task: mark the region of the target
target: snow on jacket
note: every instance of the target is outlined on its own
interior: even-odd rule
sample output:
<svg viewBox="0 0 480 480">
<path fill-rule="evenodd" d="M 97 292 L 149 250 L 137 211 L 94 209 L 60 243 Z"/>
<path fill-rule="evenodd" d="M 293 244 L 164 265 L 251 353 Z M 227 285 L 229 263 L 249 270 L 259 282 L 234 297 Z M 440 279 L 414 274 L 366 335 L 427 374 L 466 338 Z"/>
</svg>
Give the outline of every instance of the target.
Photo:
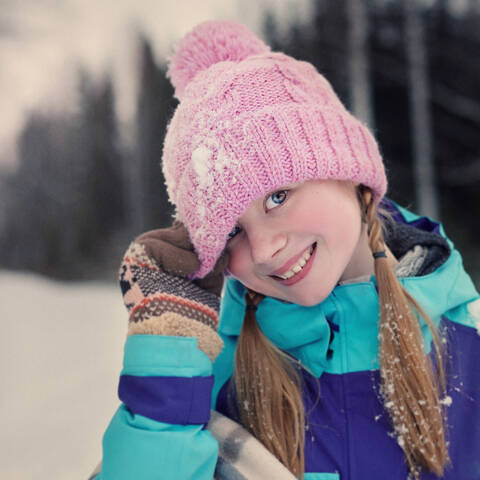
<svg viewBox="0 0 480 480">
<path fill-rule="evenodd" d="M 103 438 L 103 464 L 95 480 L 213 479 L 289 478 L 277 461 L 237 424 L 221 422 L 222 414 L 238 421 L 238 415 L 228 407 L 228 384 L 234 368 L 234 354 L 245 311 L 244 286 L 230 277 L 226 282 L 221 304 L 219 332 L 226 345 L 213 365 L 205 354 L 198 349 L 195 338 L 146 335 L 129 336 L 126 342 L 122 375 L 136 376 L 138 380 L 136 395 L 120 406 L 110 423 Z M 305 307 L 268 297 L 261 301 L 255 316 L 267 338 L 302 363 L 304 405 L 308 413 L 305 443 L 305 480 L 405 480 L 408 475 L 404 454 L 392 433 L 392 428 L 379 393 L 378 334 L 378 300 L 375 277 L 371 276 L 336 286 L 329 296 L 317 306 Z M 445 234 L 441 225 L 424 217 L 419 217 L 386 199 L 384 205 L 390 210 L 397 227 L 387 233 L 386 242 L 399 261 L 396 273 L 404 287 L 413 295 L 438 327 L 447 348 L 446 362 L 448 419 L 447 437 L 452 465 L 445 470 L 444 480 L 480 480 L 480 298 L 470 278 L 464 270 L 460 254 Z M 422 323 L 426 351 L 431 352 L 431 335 L 426 325 Z M 424 473 L 422 480 L 438 479 L 434 474 Z M 319 392 L 316 378 L 320 381 L 320 400 L 311 412 Z M 256 474 L 248 474 L 252 466 L 257 466 Z M 215 410 L 209 426 L 210 408 Z M 128 394 L 119 396 L 124 402 Z"/>
</svg>

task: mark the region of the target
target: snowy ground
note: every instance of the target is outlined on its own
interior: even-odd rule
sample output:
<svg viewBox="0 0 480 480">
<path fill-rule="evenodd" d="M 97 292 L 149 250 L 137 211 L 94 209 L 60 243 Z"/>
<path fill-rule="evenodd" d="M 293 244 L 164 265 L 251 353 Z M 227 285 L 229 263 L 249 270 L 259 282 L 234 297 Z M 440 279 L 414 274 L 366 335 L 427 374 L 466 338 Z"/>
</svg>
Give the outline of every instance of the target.
<svg viewBox="0 0 480 480">
<path fill-rule="evenodd" d="M 0 410 L 1 414 L 0 447 L 2 458 L 0 465 L 0 478 L 9 480 L 44 479 L 86 479 L 101 458 L 101 438 L 108 423 L 119 403 L 116 392 L 121 366 L 127 319 L 118 287 L 97 283 L 57 283 L 35 275 L 0 271 L 0 311 L 3 328 L 0 337 Z"/>
</svg>

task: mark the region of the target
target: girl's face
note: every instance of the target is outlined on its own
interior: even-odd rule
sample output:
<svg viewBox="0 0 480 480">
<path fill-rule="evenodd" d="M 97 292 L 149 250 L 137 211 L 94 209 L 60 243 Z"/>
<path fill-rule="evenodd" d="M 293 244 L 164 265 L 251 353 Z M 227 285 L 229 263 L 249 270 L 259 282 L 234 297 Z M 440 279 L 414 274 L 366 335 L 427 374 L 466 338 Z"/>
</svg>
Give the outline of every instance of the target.
<svg viewBox="0 0 480 480">
<path fill-rule="evenodd" d="M 237 225 L 231 233 L 227 246 L 230 257 L 228 268 L 231 274 L 249 288 L 262 294 L 306 306 L 318 304 L 327 297 L 339 281 L 373 272 L 373 260 L 368 248 L 366 232 L 362 227 L 360 207 L 353 183 L 331 180 L 313 180 L 305 182 L 287 185 L 256 200 L 240 218 Z"/>
</svg>

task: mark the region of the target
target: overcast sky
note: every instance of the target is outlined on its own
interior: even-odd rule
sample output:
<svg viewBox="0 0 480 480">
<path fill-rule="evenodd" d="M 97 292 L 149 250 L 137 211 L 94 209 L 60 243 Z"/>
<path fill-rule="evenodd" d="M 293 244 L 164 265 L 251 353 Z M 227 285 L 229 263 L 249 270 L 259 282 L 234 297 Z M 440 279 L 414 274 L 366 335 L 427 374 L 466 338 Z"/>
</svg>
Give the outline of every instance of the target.
<svg viewBox="0 0 480 480">
<path fill-rule="evenodd" d="M 76 68 L 80 64 L 85 65 L 95 76 L 109 70 L 113 72 L 118 99 L 118 111 L 123 122 L 129 119 L 133 111 L 135 86 L 134 54 L 136 33 L 141 28 L 152 39 L 157 57 L 161 57 L 170 51 L 172 43 L 201 21 L 214 18 L 234 19 L 242 22 L 258 33 L 260 28 L 260 14 L 265 5 L 273 6 L 281 19 L 293 15 L 308 16 L 308 0 L 67 0 L 0 0 L 0 166 L 11 164 L 14 157 L 14 140 L 26 113 L 30 108 L 55 109 L 64 108 L 73 92 Z"/>
</svg>

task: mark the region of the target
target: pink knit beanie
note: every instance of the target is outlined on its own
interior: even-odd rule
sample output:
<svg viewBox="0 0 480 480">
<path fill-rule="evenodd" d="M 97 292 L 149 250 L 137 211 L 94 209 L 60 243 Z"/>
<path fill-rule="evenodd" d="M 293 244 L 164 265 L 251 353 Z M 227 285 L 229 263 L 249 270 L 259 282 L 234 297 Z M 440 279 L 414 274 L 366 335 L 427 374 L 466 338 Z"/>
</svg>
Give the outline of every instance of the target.
<svg viewBox="0 0 480 480">
<path fill-rule="evenodd" d="M 176 208 L 176 217 L 185 224 L 201 264 L 193 278 L 201 278 L 211 270 L 225 247 L 229 234 L 239 218 L 254 200 L 277 188 L 293 183 L 314 179 L 333 179 L 359 182 L 371 188 L 377 202 L 384 196 L 387 183 L 383 163 L 375 140 L 367 127 L 349 113 L 334 92 L 329 82 L 309 63 L 296 60 L 280 52 L 272 52 L 265 44 L 243 25 L 230 21 L 208 21 L 199 25 L 180 41 L 170 61 L 168 74 L 180 102 L 167 129 L 162 162 L 169 198 Z"/>
</svg>

